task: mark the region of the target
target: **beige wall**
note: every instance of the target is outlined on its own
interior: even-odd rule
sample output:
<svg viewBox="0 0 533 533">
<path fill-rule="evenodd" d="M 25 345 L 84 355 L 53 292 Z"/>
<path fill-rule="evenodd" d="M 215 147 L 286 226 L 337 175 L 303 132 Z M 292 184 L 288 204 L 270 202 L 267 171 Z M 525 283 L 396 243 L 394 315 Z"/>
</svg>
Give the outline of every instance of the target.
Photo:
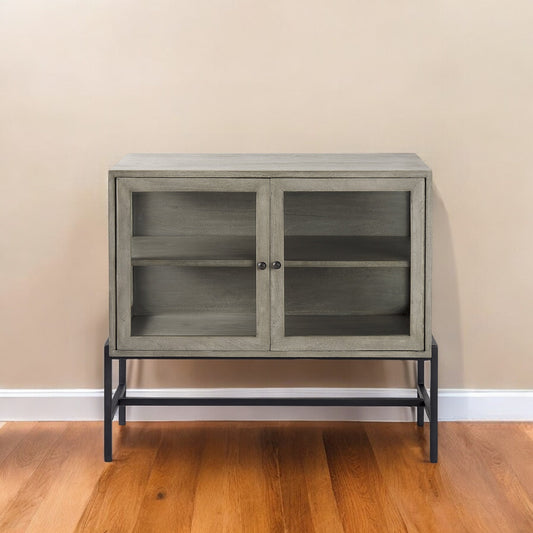
<svg viewBox="0 0 533 533">
<path fill-rule="evenodd" d="M 107 334 L 106 169 L 127 152 L 416 152 L 434 169 L 434 330 L 441 347 L 441 385 L 456 388 L 533 388 L 533 344 L 529 336 L 533 327 L 533 165 L 533 3 L 529 0 L 370 0 L 274 0 L 267 2 L 247 0 L 94 0 L 4 0 L 0 2 L 0 244 L 1 272 L 0 329 L 2 365 L 0 388 L 102 387 L 102 344 Z M 403 386 L 413 371 L 406 363 L 332 362 L 221 362 L 135 363 L 133 384 L 149 386 Z"/>
</svg>

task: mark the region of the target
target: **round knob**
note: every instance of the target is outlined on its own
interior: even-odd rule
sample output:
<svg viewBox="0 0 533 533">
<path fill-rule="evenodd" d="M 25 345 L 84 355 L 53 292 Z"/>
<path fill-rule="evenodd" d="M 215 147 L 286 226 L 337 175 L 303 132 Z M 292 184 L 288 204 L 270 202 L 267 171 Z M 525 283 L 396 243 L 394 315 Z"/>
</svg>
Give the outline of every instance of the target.
<svg viewBox="0 0 533 533">
<path fill-rule="evenodd" d="M 272 264 L 272 268 L 278 270 L 276 269 L 280 269 L 282 265 L 280 261 L 274 261 Z"/>
<path fill-rule="evenodd" d="M 264 270 L 268 267 L 267 266 L 266 262 L 258 262 L 257 265 L 258 269 L 260 270 Z"/>
</svg>

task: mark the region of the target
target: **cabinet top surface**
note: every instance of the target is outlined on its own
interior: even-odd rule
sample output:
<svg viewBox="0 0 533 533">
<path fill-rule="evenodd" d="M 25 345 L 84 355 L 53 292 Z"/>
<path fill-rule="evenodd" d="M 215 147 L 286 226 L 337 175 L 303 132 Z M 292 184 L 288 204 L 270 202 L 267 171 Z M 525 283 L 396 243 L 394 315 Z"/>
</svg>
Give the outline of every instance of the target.
<svg viewBox="0 0 533 533">
<path fill-rule="evenodd" d="M 188 172 L 201 174 L 210 173 L 254 173 L 280 175 L 287 173 L 320 173 L 324 175 L 340 173 L 369 173 L 399 175 L 418 175 L 431 173 L 429 168 L 415 153 L 345 154 L 307 154 L 303 153 L 293 154 L 285 153 L 253 154 L 187 154 L 169 153 L 165 154 L 145 153 L 127 154 L 110 171 L 117 175 L 134 175 L 139 172 L 184 173 Z"/>
</svg>

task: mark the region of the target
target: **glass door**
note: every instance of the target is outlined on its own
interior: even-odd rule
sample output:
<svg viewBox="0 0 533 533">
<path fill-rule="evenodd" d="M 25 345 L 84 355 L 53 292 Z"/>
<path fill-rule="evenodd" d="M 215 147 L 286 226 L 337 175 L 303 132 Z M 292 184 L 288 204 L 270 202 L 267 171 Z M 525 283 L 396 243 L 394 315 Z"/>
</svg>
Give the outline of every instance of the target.
<svg viewBox="0 0 533 533">
<path fill-rule="evenodd" d="M 272 179 L 271 225 L 272 350 L 424 350 L 424 178 L 298 179 Z"/>
<path fill-rule="evenodd" d="M 269 285 L 269 180 L 256 179 L 196 178 L 117 178 L 117 319 L 118 349 L 138 350 L 221 350 L 270 349 Z"/>
</svg>

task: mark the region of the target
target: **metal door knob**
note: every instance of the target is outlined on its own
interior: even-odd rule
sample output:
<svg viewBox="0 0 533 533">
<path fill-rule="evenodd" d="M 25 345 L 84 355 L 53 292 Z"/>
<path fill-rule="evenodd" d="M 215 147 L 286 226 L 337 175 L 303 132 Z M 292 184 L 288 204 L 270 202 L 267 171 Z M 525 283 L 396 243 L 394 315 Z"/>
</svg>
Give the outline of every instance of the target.
<svg viewBox="0 0 533 533">
<path fill-rule="evenodd" d="M 272 268 L 278 270 L 276 269 L 280 269 L 282 265 L 280 261 L 274 261 L 272 264 Z"/>
<path fill-rule="evenodd" d="M 267 266 L 266 262 L 258 262 L 257 265 L 258 269 L 260 270 L 264 270 L 268 267 Z"/>
</svg>

